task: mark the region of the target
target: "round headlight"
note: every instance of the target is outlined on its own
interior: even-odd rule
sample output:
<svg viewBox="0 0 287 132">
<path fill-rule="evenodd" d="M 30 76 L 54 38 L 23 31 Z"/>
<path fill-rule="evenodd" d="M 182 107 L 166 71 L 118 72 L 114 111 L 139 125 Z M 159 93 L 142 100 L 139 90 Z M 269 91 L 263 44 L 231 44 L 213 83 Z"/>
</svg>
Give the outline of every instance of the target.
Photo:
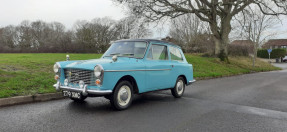
<svg viewBox="0 0 287 132">
<path fill-rule="evenodd" d="M 58 64 L 54 64 L 53 69 L 55 73 L 58 73 L 59 71 L 60 66 Z"/>
<path fill-rule="evenodd" d="M 94 69 L 94 74 L 98 79 L 102 74 L 103 69 L 101 65 L 97 65 Z"/>
</svg>

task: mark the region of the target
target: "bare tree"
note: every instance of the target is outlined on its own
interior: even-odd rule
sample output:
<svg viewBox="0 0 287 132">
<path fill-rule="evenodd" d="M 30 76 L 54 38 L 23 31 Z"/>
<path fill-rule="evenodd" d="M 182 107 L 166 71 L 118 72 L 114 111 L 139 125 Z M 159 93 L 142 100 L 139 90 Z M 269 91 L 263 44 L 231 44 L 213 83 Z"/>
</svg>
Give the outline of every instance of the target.
<svg viewBox="0 0 287 132">
<path fill-rule="evenodd" d="M 189 0 L 115 0 L 121 3 L 126 5 L 130 9 L 131 13 L 148 18 L 152 21 L 160 20 L 167 17 L 174 18 L 186 14 L 192 13 L 196 15 L 203 21 L 208 22 L 214 38 L 215 44 L 215 54 L 220 55 L 221 61 L 227 60 L 228 62 L 227 49 L 229 42 L 229 35 L 231 31 L 231 21 L 235 15 L 244 10 L 247 6 L 252 5 L 257 6 L 264 14 L 269 15 L 287 15 L 287 2 L 284 0 L 193 0 L 195 1 Z M 275 7 L 277 8 L 271 8 L 271 6 Z"/>
<path fill-rule="evenodd" d="M 147 36 L 150 32 L 145 24 L 137 19 L 132 17 L 128 17 L 124 18 L 119 21 L 118 22 L 114 20 L 107 17 L 103 17 L 105 18 L 98 18 L 94 19 L 90 22 L 86 21 L 78 21 L 75 25 L 75 40 L 80 44 L 86 49 L 92 50 L 98 53 L 101 53 L 105 51 L 108 47 L 110 42 L 119 39 L 140 38 Z"/>
<path fill-rule="evenodd" d="M 212 48 L 213 50 L 211 38 L 209 38 L 211 35 L 210 30 L 208 26 L 208 23 L 204 22 L 201 21 L 196 15 L 192 14 L 187 14 L 178 17 L 171 20 L 169 35 L 174 39 L 175 39 L 180 46 L 182 46 L 186 53 L 187 52 L 208 52 L 210 53 L 214 51 L 214 50 L 211 51 Z"/>
<path fill-rule="evenodd" d="M 71 39 L 72 35 L 68 32 L 65 31 L 65 27 L 63 24 L 56 22 L 48 23 L 41 21 L 36 21 L 29 23 L 31 22 L 24 20 L 26 21 L 22 21 L 19 25 L 15 26 L 8 26 L 2 29 L 3 30 L 1 34 L 0 35 L 1 40 L 4 46 L 4 48 L 7 47 L 6 50 L 13 52 L 50 52 L 54 52 L 63 51 L 66 49 L 60 49 L 60 48 L 63 43 L 63 41 L 67 43 L 67 42 L 71 42 Z"/>
<path fill-rule="evenodd" d="M 151 31 L 148 28 L 148 26 L 144 19 L 140 19 L 135 16 L 130 16 L 126 17 L 117 22 L 116 26 L 118 37 L 118 39 L 129 39 L 134 38 L 132 39 L 139 38 L 143 38 L 151 35 Z"/>
<path fill-rule="evenodd" d="M 0 46 L 3 47 L 4 45 L 4 43 L 2 39 L 4 38 L 2 38 L 3 34 L 3 30 L 5 29 L 1 28 L 0 29 Z"/>
<path fill-rule="evenodd" d="M 136 22 L 137 25 L 136 28 L 133 29 L 131 36 L 131 38 L 144 38 L 150 36 L 152 36 L 152 31 L 151 33 L 150 29 L 147 28 L 147 24 L 144 22 L 139 20 L 137 21 Z"/>
<path fill-rule="evenodd" d="M 116 39 L 116 35 L 115 21 L 109 18 L 105 17 L 106 18 L 97 18 L 93 20 L 91 21 L 93 22 L 82 21 L 78 21 L 75 26 L 75 37 L 76 41 L 82 45 L 83 45 L 84 48 L 90 51 L 93 50 L 98 53 L 102 53 L 108 46 L 108 44 L 112 41 Z"/>
<path fill-rule="evenodd" d="M 116 25 L 118 37 L 118 39 L 127 39 L 131 38 L 132 31 L 135 27 L 135 21 L 136 21 L 135 17 L 129 16 L 131 17 L 127 17 L 122 19 L 118 21 Z"/>
<path fill-rule="evenodd" d="M 17 42 L 19 47 L 21 50 L 26 49 L 27 49 L 31 48 L 33 37 L 31 30 L 30 22 L 26 20 L 24 21 L 22 21 L 21 24 L 16 27 L 16 30 L 18 38 Z"/>
<path fill-rule="evenodd" d="M 16 29 L 14 26 L 10 25 L 11 26 L 7 26 L 2 29 L 2 33 L 1 37 L 2 41 L 6 47 L 11 48 L 11 49 L 16 47 L 18 41 Z"/>
<path fill-rule="evenodd" d="M 237 36 L 245 39 L 250 40 L 253 42 L 253 68 L 255 65 L 255 63 L 257 55 L 257 51 L 258 49 L 263 43 L 267 39 L 271 37 L 273 37 L 278 33 L 272 33 L 268 32 L 267 34 L 267 31 L 271 29 L 280 23 L 280 21 L 278 17 L 277 16 L 267 15 L 263 14 L 259 9 L 255 8 L 251 9 L 251 7 L 249 7 L 248 10 L 243 11 L 242 14 L 239 14 L 239 18 L 241 19 L 237 19 L 236 23 L 238 24 L 237 28 L 234 28 L 235 32 L 241 32 L 239 36 Z"/>
</svg>

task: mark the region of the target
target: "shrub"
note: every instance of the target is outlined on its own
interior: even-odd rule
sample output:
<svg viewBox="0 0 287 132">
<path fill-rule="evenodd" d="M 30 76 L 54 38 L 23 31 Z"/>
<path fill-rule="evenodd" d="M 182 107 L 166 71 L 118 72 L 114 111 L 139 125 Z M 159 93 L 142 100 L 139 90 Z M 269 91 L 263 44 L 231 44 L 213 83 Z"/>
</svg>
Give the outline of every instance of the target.
<svg viewBox="0 0 287 132">
<path fill-rule="evenodd" d="M 228 48 L 228 54 L 232 56 L 248 56 L 249 54 L 249 48 L 247 46 L 237 45 L 229 45 Z"/>
<path fill-rule="evenodd" d="M 270 55 L 270 58 L 277 58 L 284 57 L 286 54 L 286 49 L 273 49 Z M 257 56 L 261 58 L 269 58 L 269 55 L 267 49 L 259 49 L 257 52 Z"/>
</svg>

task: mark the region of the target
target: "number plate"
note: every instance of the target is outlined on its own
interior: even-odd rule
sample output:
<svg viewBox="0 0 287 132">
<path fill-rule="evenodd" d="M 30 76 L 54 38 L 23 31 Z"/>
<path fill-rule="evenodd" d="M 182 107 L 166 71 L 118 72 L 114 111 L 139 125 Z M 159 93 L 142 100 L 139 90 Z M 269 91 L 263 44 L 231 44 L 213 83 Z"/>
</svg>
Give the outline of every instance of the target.
<svg viewBox="0 0 287 132">
<path fill-rule="evenodd" d="M 79 92 L 65 91 L 63 91 L 63 95 L 67 97 L 75 98 L 80 99 L 81 95 Z"/>
</svg>

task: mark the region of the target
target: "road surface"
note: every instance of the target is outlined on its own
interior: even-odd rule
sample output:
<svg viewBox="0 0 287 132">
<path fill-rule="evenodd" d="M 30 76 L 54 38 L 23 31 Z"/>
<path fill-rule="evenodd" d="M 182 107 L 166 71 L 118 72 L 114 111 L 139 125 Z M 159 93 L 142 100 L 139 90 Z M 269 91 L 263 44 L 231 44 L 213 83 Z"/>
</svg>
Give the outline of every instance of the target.
<svg viewBox="0 0 287 132">
<path fill-rule="evenodd" d="M 176 99 L 171 96 L 170 91 L 163 91 L 138 95 L 130 108 L 124 111 L 114 111 L 110 106 L 109 101 L 104 98 L 88 98 L 84 104 L 75 103 L 68 99 L 49 101 L 30 104 L 26 104 L 0 108 L 0 131 L 54 131 L 58 132 L 71 131 L 93 131 L 100 132 L 104 131 L 137 132 L 162 132 L 187 131 L 198 132 L 225 132 L 240 131 L 244 132 L 248 131 L 257 132 L 280 132 L 287 131 L 287 70 L 282 71 L 277 71 L 251 74 L 215 79 L 198 81 L 193 85 L 186 88 L 184 97 L 180 99 Z"/>
</svg>

